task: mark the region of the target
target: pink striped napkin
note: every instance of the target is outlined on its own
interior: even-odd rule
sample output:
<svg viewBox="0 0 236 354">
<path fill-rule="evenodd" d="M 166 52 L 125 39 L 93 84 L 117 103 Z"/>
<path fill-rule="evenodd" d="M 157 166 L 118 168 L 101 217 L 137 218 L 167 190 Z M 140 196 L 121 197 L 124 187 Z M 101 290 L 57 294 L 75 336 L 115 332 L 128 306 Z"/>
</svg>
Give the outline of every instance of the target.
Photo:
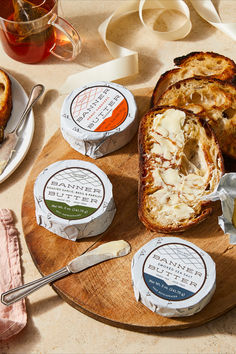
<svg viewBox="0 0 236 354">
<path fill-rule="evenodd" d="M 22 278 L 20 260 L 20 254 L 18 240 L 18 232 L 14 225 L 13 217 L 11 211 L 8 209 L 0 209 L 0 281 L 0 294 L 12 288 L 22 285 Z M 25 327 L 27 320 L 27 315 L 26 311 L 25 300 L 21 300 L 9 306 L 5 306 L 0 301 L 0 340 L 6 340 L 18 333 Z"/>
</svg>

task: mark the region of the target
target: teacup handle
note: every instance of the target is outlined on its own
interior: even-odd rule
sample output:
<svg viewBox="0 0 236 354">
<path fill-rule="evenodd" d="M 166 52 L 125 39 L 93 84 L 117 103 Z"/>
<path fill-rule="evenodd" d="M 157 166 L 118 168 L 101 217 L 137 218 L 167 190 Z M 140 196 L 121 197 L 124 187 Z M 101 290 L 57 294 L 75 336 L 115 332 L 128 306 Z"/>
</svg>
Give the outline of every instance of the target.
<svg viewBox="0 0 236 354">
<path fill-rule="evenodd" d="M 48 23 L 49 24 L 55 27 L 60 34 L 61 31 L 62 37 L 61 39 L 56 38 L 54 46 L 50 49 L 51 54 L 52 54 L 60 59 L 67 61 L 71 61 L 72 60 L 80 53 L 81 49 L 81 42 L 80 37 L 78 33 L 67 21 L 60 17 L 55 14 L 54 13 Z M 64 49 L 62 44 L 63 40 L 63 36 L 66 37 L 66 41 L 64 39 L 64 43 L 65 42 L 70 42 L 71 46 L 71 47 L 64 45 L 65 47 Z"/>
</svg>

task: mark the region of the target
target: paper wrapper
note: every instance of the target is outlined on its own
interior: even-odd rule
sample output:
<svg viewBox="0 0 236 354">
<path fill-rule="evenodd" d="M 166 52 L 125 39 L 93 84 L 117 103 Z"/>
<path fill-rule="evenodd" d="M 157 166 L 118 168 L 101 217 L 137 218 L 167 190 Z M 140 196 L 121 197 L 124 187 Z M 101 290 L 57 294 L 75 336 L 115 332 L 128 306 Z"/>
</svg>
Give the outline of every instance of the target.
<svg viewBox="0 0 236 354">
<path fill-rule="evenodd" d="M 51 232 L 69 240 L 74 241 L 81 238 L 90 237 L 103 233 L 110 225 L 116 212 L 116 209 L 112 191 L 112 185 L 106 174 L 95 165 L 89 162 L 73 159 L 75 160 L 66 160 L 55 162 L 43 170 L 38 176 L 35 182 L 34 188 L 35 210 L 37 223 Z"/>
<path fill-rule="evenodd" d="M 227 173 L 222 177 L 218 186 L 216 190 L 205 198 L 205 200 L 209 200 L 213 201 L 220 200 L 222 208 L 223 215 L 219 216 L 218 221 L 220 226 L 224 232 L 230 234 L 230 244 L 236 244 L 236 229 L 233 224 L 232 220 L 234 209 L 234 200 L 236 197 L 236 173 Z"/>
<path fill-rule="evenodd" d="M 136 300 L 139 301 L 152 311 L 166 317 L 177 317 L 190 316 L 202 310 L 210 301 L 215 291 L 216 285 L 216 273 L 215 264 L 211 257 L 201 249 L 192 243 L 177 237 L 158 237 L 150 241 L 144 245 L 137 251 L 133 257 L 131 267 L 132 283 Z"/>
<path fill-rule="evenodd" d="M 131 92 L 121 85 L 103 81 L 101 82 L 94 82 L 74 90 L 65 98 L 61 111 L 61 131 L 64 138 L 71 146 L 75 150 L 85 155 L 96 159 L 115 151 L 127 144 L 133 137 L 138 129 L 137 108 L 135 100 Z"/>
</svg>

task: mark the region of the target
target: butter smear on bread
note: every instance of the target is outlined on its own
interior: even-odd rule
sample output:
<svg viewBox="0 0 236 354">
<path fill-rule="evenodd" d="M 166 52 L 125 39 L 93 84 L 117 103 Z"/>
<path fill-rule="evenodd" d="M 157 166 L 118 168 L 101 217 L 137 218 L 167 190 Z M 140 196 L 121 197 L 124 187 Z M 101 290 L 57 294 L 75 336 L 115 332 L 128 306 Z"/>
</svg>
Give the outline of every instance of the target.
<svg viewBox="0 0 236 354">
<path fill-rule="evenodd" d="M 185 227 L 187 223 L 194 221 L 202 212 L 202 197 L 214 189 L 218 182 L 222 173 L 222 167 L 219 148 L 211 131 L 206 128 L 197 117 L 186 111 L 169 107 L 168 109 L 154 110 L 146 116 L 143 121 L 139 137 L 141 145 L 140 149 L 141 169 L 140 174 L 141 178 L 140 185 L 139 215 L 142 221 L 150 228 L 156 230 L 160 229 L 164 232 L 179 230 L 179 228 Z"/>
<path fill-rule="evenodd" d="M 154 213 L 159 212 L 154 217 L 162 218 L 168 223 L 174 217 L 181 221 L 184 218 L 190 218 L 194 213 L 194 209 L 198 206 L 193 202 L 196 196 L 202 194 L 202 187 L 205 181 L 208 177 L 208 175 L 201 175 L 199 170 L 193 166 L 192 173 L 185 175 L 179 169 L 173 168 L 173 163 L 181 166 L 181 160 L 183 157 L 179 152 L 183 150 L 185 141 L 183 128 L 186 117 L 186 114 L 182 111 L 178 111 L 174 109 L 170 109 L 161 114 L 157 114 L 153 121 L 153 130 L 151 131 L 151 135 L 154 140 L 159 134 L 159 143 L 153 145 L 150 153 L 162 153 L 165 160 L 161 170 L 153 172 L 154 181 L 154 185 L 158 187 L 161 186 L 163 187 L 152 194 L 152 201 L 153 205 L 152 212 Z M 170 195 L 168 192 L 168 186 L 175 186 L 175 188 Z M 190 203 L 186 204 L 189 200 Z"/>
</svg>

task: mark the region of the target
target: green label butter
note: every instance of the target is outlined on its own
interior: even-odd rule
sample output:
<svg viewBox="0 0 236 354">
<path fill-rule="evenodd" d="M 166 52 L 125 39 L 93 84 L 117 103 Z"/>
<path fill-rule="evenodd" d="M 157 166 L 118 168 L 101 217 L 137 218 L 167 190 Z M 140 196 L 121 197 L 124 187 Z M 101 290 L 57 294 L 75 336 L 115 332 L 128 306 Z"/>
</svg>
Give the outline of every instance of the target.
<svg viewBox="0 0 236 354">
<path fill-rule="evenodd" d="M 74 159 L 76 160 L 65 160 L 56 162 L 46 168 L 40 173 L 35 182 L 34 188 L 35 210 L 37 223 L 53 233 L 65 238 L 75 241 L 77 239 L 98 235 L 105 231 L 111 223 L 116 211 L 112 190 L 112 185 L 108 177 L 102 170 L 92 163 Z"/>
<path fill-rule="evenodd" d="M 45 185 L 44 196 L 45 203 L 50 211 L 59 217 L 71 220 L 85 218 L 93 214 L 101 205 L 104 198 L 104 186 L 100 178 L 93 172 L 87 169 L 73 167 L 61 170 L 52 176 Z"/>
</svg>

